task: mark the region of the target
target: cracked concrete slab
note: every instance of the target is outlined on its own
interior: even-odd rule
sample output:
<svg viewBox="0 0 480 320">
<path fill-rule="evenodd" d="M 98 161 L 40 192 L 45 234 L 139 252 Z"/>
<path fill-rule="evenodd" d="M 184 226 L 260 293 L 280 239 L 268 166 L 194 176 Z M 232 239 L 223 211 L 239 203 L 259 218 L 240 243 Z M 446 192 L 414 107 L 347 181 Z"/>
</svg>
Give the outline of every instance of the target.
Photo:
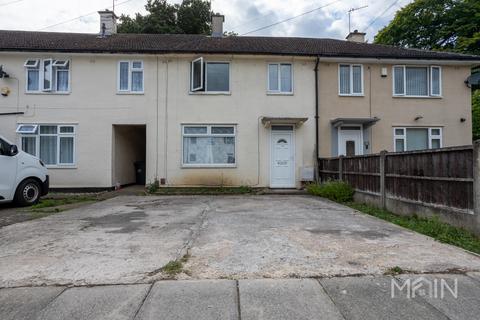
<svg viewBox="0 0 480 320">
<path fill-rule="evenodd" d="M 64 292 L 44 309 L 34 318 L 37 320 L 61 320 L 65 319 L 74 320 L 132 320 L 148 293 L 150 285 L 141 285 L 127 285 L 71 288 Z"/>
<path fill-rule="evenodd" d="M 480 270 L 480 258 L 453 246 L 442 244 L 430 238 L 353 210 L 347 207 L 311 196 L 263 196 L 261 197 L 218 197 L 210 203 L 211 208 L 202 231 L 190 251 L 192 256 L 186 266 L 193 278 L 208 278 L 231 277 L 240 279 L 245 278 L 263 278 L 310 277 L 365 274 L 381 274 L 396 266 L 416 272 L 440 272 L 454 269 L 465 270 Z"/>
<path fill-rule="evenodd" d="M 302 320 L 312 320 L 316 319 L 331 320 L 343 320 L 343 317 L 323 289 L 316 280 L 310 279 L 263 279 L 259 280 L 239 280 L 239 286 L 242 320 L 253 320 L 257 319 L 270 320 L 287 320 L 291 319 Z"/>
<path fill-rule="evenodd" d="M 32 319 L 64 290 L 64 287 L 25 287 L 21 288 L 16 288 L 0 289 L 0 319 L 5 320 Z"/>
<path fill-rule="evenodd" d="M 185 273 L 176 277 L 184 279 L 317 277 L 334 275 L 381 274 L 395 266 L 416 272 L 443 272 L 453 269 L 468 271 L 480 271 L 480 258 L 461 249 L 437 242 L 432 239 L 317 197 L 292 195 L 266 195 L 262 196 L 207 196 L 119 197 L 40 219 L 0 228 L 0 287 L 52 285 L 81 285 L 142 283 L 166 278 L 160 269 L 170 261 L 178 259 L 188 252 L 191 256 L 184 267 Z"/>
<path fill-rule="evenodd" d="M 148 297 L 145 301 L 140 311 L 135 319 L 142 320 L 154 320 L 158 319 L 169 320 L 182 320 L 186 319 L 207 320 L 234 320 L 238 319 L 238 312 L 236 286 L 235 281 L 223 280 L 212 280 L 208 281 L 163 281 L 155 283 Z"/>
<path fill-rule="evenodd" d="M 183 255 L 186 245 L 190 240 L 199 216 L 206 206 L 206 199 L 141 197 L 120 197 L 33 221 L 8 226 L 0 229 L 0 287 L 60 284 L 70 284 L 77 285 L 134 283 L 147 281 L 152 271 L 157 270 L 169 262 Z"/>
</svg>

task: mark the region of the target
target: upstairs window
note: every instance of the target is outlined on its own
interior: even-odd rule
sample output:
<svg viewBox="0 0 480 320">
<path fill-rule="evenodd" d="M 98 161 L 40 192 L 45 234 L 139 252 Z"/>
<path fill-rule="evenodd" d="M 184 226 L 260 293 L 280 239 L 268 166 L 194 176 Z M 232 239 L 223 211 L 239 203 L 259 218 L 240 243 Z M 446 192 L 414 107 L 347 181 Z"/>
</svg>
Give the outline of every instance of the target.
<svg viewBox="0 0 480 320">
<path fill-rule="evenodd" d="M 268 66 L 268 93 L 284 93 L 288 94 L 293 92 L 293 83 L 292 64 L 288 63 L 270 63 Z"/>
<path fill-rule="evenodd" d="M 144 93 L 144 70 L 143 61 L 120 61 L 118 69 L 118 91 L 128 93 Z"/>
<path fill-rule="evenodd" d="M 441 68 L 437 66 L 393 66 L 393 92 L 394 96 L 421 97 L 427 97 L 431 96 L 436 97 L 441 96 Z"/>
<path fill-rule="evenodd" d="M 21 134 L 21 147 L 24 152 L 31 154 L 41 159 L 47 166 L 70 166 L 75 165 L 75 126 L 71 125 L 58 125 L 48 124 L 44 125 L 30 124 L 19 124 L 16 131 Z"/>
<path fill-rule="evenodd" d="M 339 95 L 349 96 L 353 96 L 358 95 L 358 96 L 363 95 L 363 65 L 347 64 L 339 64 Z"/>
<path fill-rule="evenodd" d="M 26 71 L 26 91 L 33 93 L 47 92 L 68 93 L 70 89 L 70 64 L 69 60 L 39 59 L 28 59 L 24 64 Z"/>
<path fill-rule="evenodd" d="M 195 92 L 227 93 L 230 91 L 230 63 L 226 62 L 205 62 L 203 58 L 198 58 L 191 62 L 190 91 Z"/>
</svg>

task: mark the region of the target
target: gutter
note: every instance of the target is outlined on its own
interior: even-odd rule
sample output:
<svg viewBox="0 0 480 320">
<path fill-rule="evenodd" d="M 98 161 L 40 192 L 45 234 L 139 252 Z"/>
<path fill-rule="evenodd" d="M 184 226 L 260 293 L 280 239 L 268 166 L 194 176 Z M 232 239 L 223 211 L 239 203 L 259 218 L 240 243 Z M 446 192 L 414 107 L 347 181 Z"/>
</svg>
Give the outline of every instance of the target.
<svg viewBox="0 0 480 320">
<path fill-rule="evenodd" d="M 23 112 L 11 112 L 7 113 L 0 113 L 0 116 L 4 116 L 15 115 L 22 115 L 25 113 Z"/>
<path fill-rule="evenodd" d="M 318 68 L 320 60 L 320 56 L 317 56 L 314 70 L 315 74 L 315 161 L 314 159 L 315 166 L 315 170 L 316 180 L 318 183 L 319 177 L 318 167 L 319 147 L 319 131 L 318 133 L 319 127 L 319 97 L 318 86 L 319 82 L 318 75 Z"/>
</svg>

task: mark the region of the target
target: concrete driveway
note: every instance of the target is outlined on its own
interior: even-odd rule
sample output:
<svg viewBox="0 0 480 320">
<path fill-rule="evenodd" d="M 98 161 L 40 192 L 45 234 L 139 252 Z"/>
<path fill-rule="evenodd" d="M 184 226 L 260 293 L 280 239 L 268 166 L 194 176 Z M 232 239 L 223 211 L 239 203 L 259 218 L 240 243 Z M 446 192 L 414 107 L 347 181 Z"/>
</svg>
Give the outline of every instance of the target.
<svg viewBox="0 0 480 320">
<path fill-rule="evenodd" d="M 128 284 L 151 282 L 169 277 L 160 270 L 167 262 L 181 258 L 189 251 L 190 257 L 184 268 L 185 272 L 176 276 L 181 279 L 266 278 L 316 277 L 340 275 L 380 275 L 395 266 L 414 272 L 480 271 L 480 258 L 461 249 L 439 243 L 429 238 L 363 214 L 343 206 L 310 196 L 273 196 L 228 196 L 216 197 L 194 196 L 144 197 L 119 197 L 45 218 L 0 228 L 0 287 L 52 285 Z"/>
</svg>

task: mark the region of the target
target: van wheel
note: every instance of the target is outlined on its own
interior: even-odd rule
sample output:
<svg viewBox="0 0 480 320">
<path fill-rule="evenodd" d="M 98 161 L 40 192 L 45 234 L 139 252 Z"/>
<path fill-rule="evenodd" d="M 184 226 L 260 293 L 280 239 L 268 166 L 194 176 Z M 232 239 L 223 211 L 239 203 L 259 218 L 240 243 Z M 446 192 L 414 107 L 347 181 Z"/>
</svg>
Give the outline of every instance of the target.
<svg viewBox="0 0 480 320">
<path fill-rule="evenodd" d="M 28 206 L 36 204 L 39 202 L 41 191 L 41 186 L 36 180 L 32 179 L 26 179 L 21 183 L 17 189 L 14 200 L 18 205 L 23 206 Z"/>
</svg>

